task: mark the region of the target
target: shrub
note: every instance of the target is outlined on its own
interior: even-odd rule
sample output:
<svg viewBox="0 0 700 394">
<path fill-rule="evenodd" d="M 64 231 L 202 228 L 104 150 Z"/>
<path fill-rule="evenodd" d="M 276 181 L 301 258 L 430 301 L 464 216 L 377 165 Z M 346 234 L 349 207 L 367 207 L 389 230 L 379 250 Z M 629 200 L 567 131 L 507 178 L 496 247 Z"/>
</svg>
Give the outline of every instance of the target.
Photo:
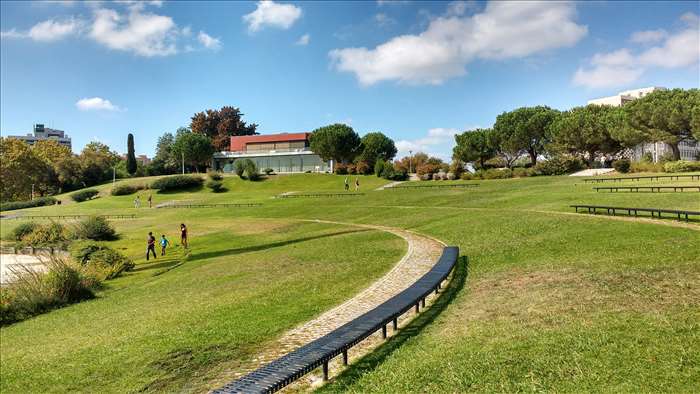
<svg viewBox="0 0 700 394">
<path fill-rule="evenodd" d="M 643 172 L 664 172 L 664 165 L 661 163 L 656 163 L 641 161 L 639 162 L 632 162 L 630 168 L 630 172 L 636 173 Z"/>
<path fill-rule="evenodd" d="M 89 200 L 98 195 L 99 193 L 97 190 L 93 189 L 84 189 L 86 190 L 81 190 L 70 194 L 71 199 L 75 201 L 76 202 L 81 202 Z"/>
<path fill-rule="evenodd" d="M 245 159 L 244 162 L 245 167 L 244 172 L 244 178 L 253 181 L 255 181 L 259 179 L 259 173 L 256 165 L 253 161 L 249 159 Z"/>
<path fill-rule="evenodd" d="M 99 281 L 88 277 L 80 268 L 75 266 L 68 261 L 60 258 L 53 257 L 46 262 L 46 272 L 34 271 L 30 268 L 21 266 L 14 272 L 14 281 L 0 292 L 0 326 L 8 325 L 57 308 L 84 300 L 94 298 L 93 290 L 99 286 Z"/>
<path fill-rule="evenodd" d="M 613 167 L 617 172 L 622 173 L 628 173 L 630 170 L 631 163 L 629 159 L 623 158 L 617 160 L 613 162 Z"/>
<path fill-rule="evenodd" d="M 82 241 L 72 244 L 70 250 L 71 255 L 75 261 L 85 267 L 88 273 L 100 280 L 107 280 L 118 277 L 125 271 L 131 270 L 136 265 L 129 258 L 111 248 L 88 241 Z"/>
<path fill-rule="evenodd" d="M 245 159 L 238 159 L 240 160 L 236 160 L 233 164 L 233 170 L 236 174 L 238 176 L 243 179 L 246 167 L 245 164 Z"/>
<path fill-rule="evenodd" d="M 57 203 L 56 199 L 52 197 L 43 197 L 28 201 L 23 201 L 7 202 L 0 204 L 0 211 L 6 211 L 22 209 L 49 205 L 53 205 Z"/>
<path fill-rule="evenodd" d="M 642 155 L 641 160 L 642 162 L 649 163 L 653 163 L 653 154 L 650 152 L 646 152 Z"/>
<path fill-rule="evenodd" d="M 13 237 L 16 241 L 20 241 L 26 236 L 33 232 L 39 225 L 37 222 L 28 222 L 22 223 L 13 229 Z"/>
<path fill-rule="evenodd" d="M 189 189 L 199 187 L 203 184 L 203 178 L 195 175 L 176 175 L 172 176 L 164 177 L 153 182 L 150 186 L 152 189 L 156 189 L 162 192 Z"/>
<path fill-rule="evenodd" d="M 506 179 L 512 177 L 512 170 L 508 169 L 497 169 L 493 168 L 486 170 L 481 170 L 477 172 L 481 178 L 486 180 L 491 179 Z"/>
<path fill-rule="evenodd" d="M 51 223 L 37 225 L 32 231 L 21 238 L 21 244 L 37 247 L 40 246 L 55 246 L 62 247 L 66 245 L 69 239 L 69 235 L 65 227 L 59 223 L 55 222 L 49 222 Z"/>
<path fill-rule="evenodd" d="M 387 167 L 387 163 L 383 160 L 382 159 L 378 159 L 375 164 L 374 169 L 374 174 L 378 177 L 382 177 L 385 172 L 385 168 Z"/>
<path fill-rule="evenodd" d="M 535 171 L 538 175 L 562 175 L 575 172 L 584 168 L 584 164 L 580 158 L 566 155 L 558 155 L 552 157 L 548 160 L 539 161 L 534 167 Z"/>
<path fill-rule="evenodd" d="M 348 166 L 344 164 L 340 163 L 336 164 L 335 163 L 334 169 L 335 173 L 339 175 L 346 175 L 349 173 L 348 170 Z"/>
<path fill-rule="evenodd" d="M 533 168 L 529 168 L 517 167 L 512 170 L 512 176 L 518 178 L 534 176 L 535 172 Z"/>
<path fill-rule="evenodd" d="M 223 175 L 219 173 L 214 171 L 211 171 L 207 173 L 207 177 L 208 176 L 210 180 L 215 181 L 222 181 L 223 179 Z"/>
<path fill-rule="evenodd" d="M 103 240 L 111 240 L 116 238 L 116 232 L 114 229 L 104 217 L 98 216 L 90 216 L 80 221 L 76 226 L 74 232 L 75 238 L 80 239 Z"/>
<path fill-rule="evenodd" d="M 269 175 L 273 175 L 274 174 L 274 170 L 271 168 L 265 168 L 263 171 L 265 174 L 269 176 Z"/>
<path fill-rule="evenodd" d="M 480 179 L 476 175 L 469 172 L 465 172 L 461 175 L 460 179 L 463 180 L 467 180 Z"/>
<path fill-rule="evenodd" d="M 371 174 L 373 169 L 370 169 L 370 167 L 368 163 L 363 161 L 358 161 L 355 165 L 355 172 L 358 174 L 363 175 L 367 175 Z"/>
<path fill-rule="evenodd" d="M 147 185 L 139 184 L 118 184 L 111 189 L 110 194 L 114 196 L 129 195 L 134 193 L 139 190 L 147 189 Z"/>
<path fill-rule="evenodd" d="M 210 180 L 206 182 L 206 187 L 212 190 L 212 192 L 218 193 L 224 191 L 223 183 L 221 181 L 215 180 Z"/>
<path fill-rule="evenodd" d="M 427 174 L 431 175 L 440 171 L 441 167 L 439 164 L 427 163 L 419 165 L 418 165 L 416 169 L 416 173 L 420 176 Z"/>
<path fill-rule="evenodd" d="M 669 172 L 673 173 L 680 172 L 687 172 L 700 171 L 700 162 L 687 161 L 680 160 L 680 161 L 670 162 L 664 163 L 664 168 L 665 172 Z"/>
</svg>

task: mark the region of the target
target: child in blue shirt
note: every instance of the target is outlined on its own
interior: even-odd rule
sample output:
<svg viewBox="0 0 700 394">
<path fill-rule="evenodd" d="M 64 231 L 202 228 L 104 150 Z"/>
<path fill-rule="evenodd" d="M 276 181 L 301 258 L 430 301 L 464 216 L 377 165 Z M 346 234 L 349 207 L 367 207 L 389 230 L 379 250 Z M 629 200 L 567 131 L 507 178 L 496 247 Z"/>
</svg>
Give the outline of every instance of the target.
<svg viewBox="0 0 700 394">
<path fill-rule="evenodd" d="M 163 234 L 160 241 L 161 249 L 161 256 L 165 256 L 166 252 L 166 248 L 169 244 L 169 242 L 166 238 L 164 234 Z"/>
</svg>

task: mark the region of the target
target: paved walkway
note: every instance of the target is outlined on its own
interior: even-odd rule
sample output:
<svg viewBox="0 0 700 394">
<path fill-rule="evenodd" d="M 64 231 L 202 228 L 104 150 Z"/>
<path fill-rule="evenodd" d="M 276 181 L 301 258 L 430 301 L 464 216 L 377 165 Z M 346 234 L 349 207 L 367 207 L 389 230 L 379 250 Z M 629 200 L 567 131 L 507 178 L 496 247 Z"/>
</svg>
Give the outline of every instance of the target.
<svg viewBox="0 0 700 394">
<path fill-rule="evenodd" d="M 614 169 L 610 168 L 601 168 L 599 169 L 588 169 L 584 170 L 571 174 L 570 175 L 570 176 L 581 177 L 585 177 L 603 175 L 616 171 Z"/>
<path fill-rule="evenodd" d="M 37 255 L 14 254 L 0 254 L 0 284 L 6 284 L 10 282 L 14 279 L 14 272 L 21 272 L 23 269 L 27 269 L 37 271 L 44 270 L 45 266 Z"/>
<path fill-rule="evenodd" d="M 395 186 L 405 182 L 406 181 L 395 181 L 388 184 L 386 184 L 375 189 L 376 191 L 380 191 L 385 189 L 395 187 Z"/>
<path fill-rule="evenodd" d="M 408 287 L 430 270 L 439 258 L 445 245 L 437 240 L 405 230 L 380 226 L 352 224 L 317 220 L 312 220 L 316 222 L 358 227 L 389 232 L 403 238 L 408 244 L 407 252 L 394 268 L 367 288 L 346 302 L 324 313 L 316 318 L 293 329 L 285 334 L 269 347 L 267 351 L 251 360 L 243 370 L 237 370 L 233 375 L 227 374 L 229 378 L 237 378 L 288 353 L 301 346 L 325 335 L 386 301 Z M 354 359 L 364 354 L 381 341 L 379 335 L 374 335 L 361 344 L 353 348 L 350 359 Z M 292 387 L 302 384 L 315 384 L 320 383 L 320 377 L 308 375 Z M 331 363 L 331 371 L 340 368 L 339 361 L 335 360 L 335 365 Z M 400 321 L 414 316 L 410 313 L 406 313 Z"/>
</svg>

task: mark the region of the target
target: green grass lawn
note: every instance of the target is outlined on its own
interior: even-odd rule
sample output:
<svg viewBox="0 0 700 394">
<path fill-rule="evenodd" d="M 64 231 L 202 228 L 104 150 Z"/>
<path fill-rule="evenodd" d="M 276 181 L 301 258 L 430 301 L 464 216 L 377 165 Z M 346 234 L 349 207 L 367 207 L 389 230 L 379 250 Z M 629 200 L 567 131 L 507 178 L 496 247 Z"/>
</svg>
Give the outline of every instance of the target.
<svg viewBox="0 0 700 394">
<path fill-rule="evenodd" d="M 700 384 L 700 224 L 685 227 L 573 213 L 569 205 L 577 203 L 700 210 L 700 193 L 597 193 L 579 178 L 549 177 L 467 182 L 481 184 L 476 188 L 373 191 L 386 181 L 373 177 L 361 177 L 364 196 L 350 199 L 323 198 L 279 200 L 270 197 L 286 192 L 341 191 L 343 176 L 305 174 L 296 176 L 278 176 L 255 184 L 227 176 L 228 193 L 215 194 L 206 190 L 154 196 L 156 201 L 193 200 L 204 202 L 261 201 L 261 208 L 136 210 L 131 205 L 134 196 L 112 197 L 106 195 L 89 202 L 31 209 L 31 213 L 135 213 L 138 219 L 113 222 L 123 238 L 112 243 L 140 262 L 135 272 L 112 282 L 99 299 L 74 305 L 0 330 L 2 340 L 1 392 L 40 391 L 48 386 L 57 391 L 203 391 L 213 377 L 234 369 L 285 330 L 352 296 L 395 263 L 406 248 L 401 240 L 383 233 L 348 227 L 296 221 L 305 218 L 393 226 L 417 231 L 458 246 L 469 259 L 468 271 L 463 265 L 440 301 L 393 339 L 352 366 L 321 390 L 337 392 L 585 391 L 695 391 Z M 177 260 L 146 265 L 141 256 L 147 230 L 174 236 L 180 221 L 188 222 L 192 235 L 192 259 L 161 276 L 151 275 Z M 624 184 L 698 184 L 686 181 L 628 182 Z M 18 221 L 3 221 L 2 232 L 4 238 Z"/>
</svg>

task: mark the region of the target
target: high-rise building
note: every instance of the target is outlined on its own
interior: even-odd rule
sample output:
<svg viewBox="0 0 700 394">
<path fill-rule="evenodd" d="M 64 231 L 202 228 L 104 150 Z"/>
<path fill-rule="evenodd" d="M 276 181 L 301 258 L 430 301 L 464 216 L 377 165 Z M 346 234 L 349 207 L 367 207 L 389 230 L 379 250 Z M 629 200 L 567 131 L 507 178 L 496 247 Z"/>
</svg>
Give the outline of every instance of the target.
<svg viewBox="0 0 700 394">
<path fill-rule="evenodd" d="M 15 138 L 24 141 L 30 145 L 32 145 L 41 140 L 53 140 L 58 142 L 60 144 L 72 149 L 71 138 L 66 135 L 64 131 L 46 127 L 42 124 L 35 124 L 33 128 L 33 133 L 29 133 L 24 136 L 8 136 L 8 138 Z"/>
</svg>

